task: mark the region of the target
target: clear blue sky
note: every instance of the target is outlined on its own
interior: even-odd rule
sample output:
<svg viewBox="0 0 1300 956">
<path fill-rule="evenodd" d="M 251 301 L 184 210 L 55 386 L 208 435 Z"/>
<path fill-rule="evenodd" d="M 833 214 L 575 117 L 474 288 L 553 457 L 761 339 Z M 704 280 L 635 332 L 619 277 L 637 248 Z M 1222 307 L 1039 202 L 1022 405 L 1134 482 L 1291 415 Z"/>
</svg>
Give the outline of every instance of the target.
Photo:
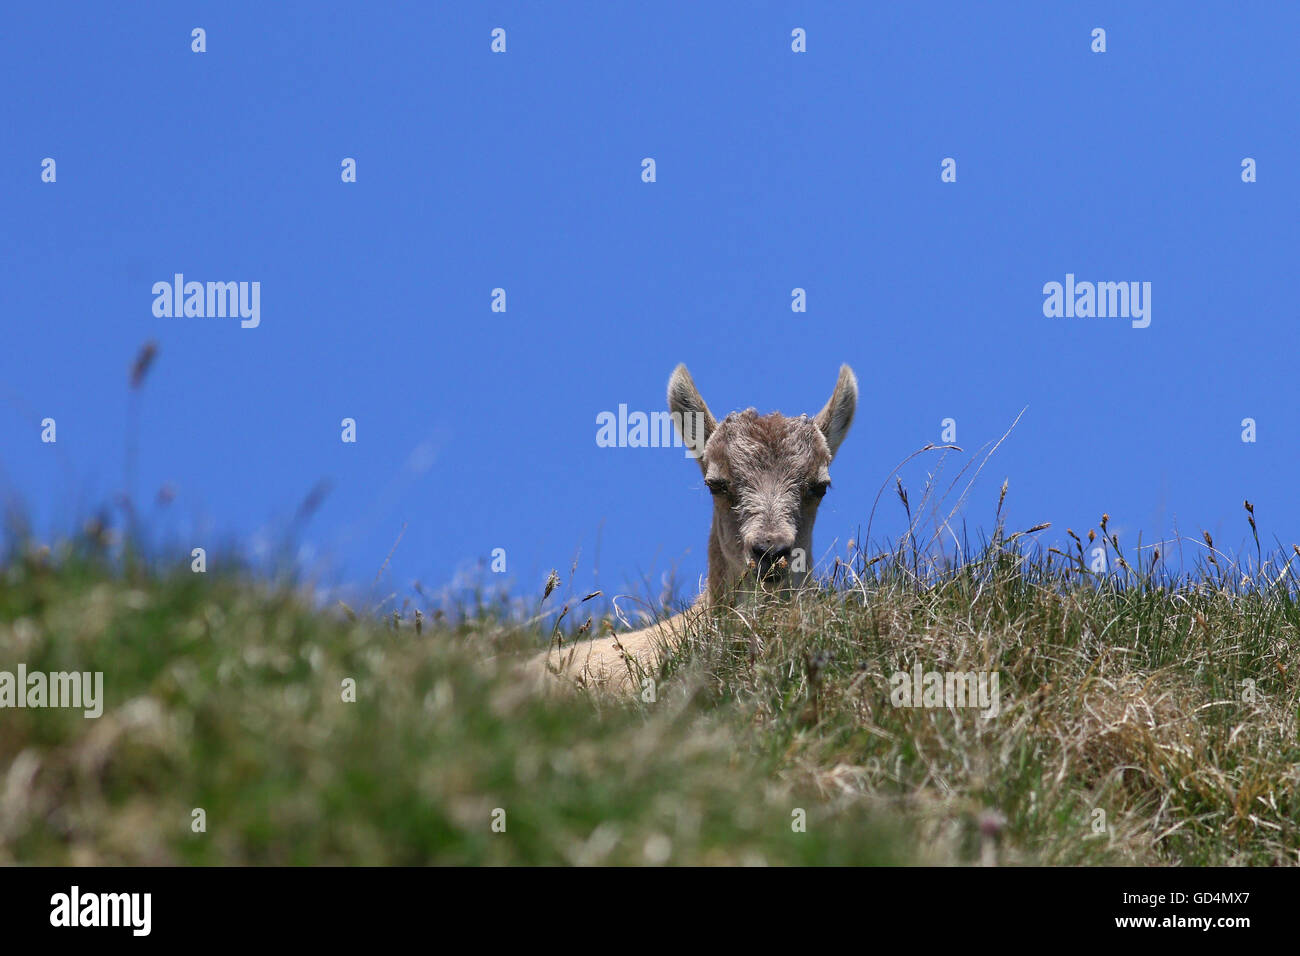
<svg viewBox="0 0 1300 956">
<path fill-rule="evenodd" d="M 436 588 L 505 547 L 510 582 L 528 592 L 582 549 L 579 577 L 614 592 L 675 567 L 688 582 L 703 572 L 710 501 L 697 469 L 679 450 L 597 448 L 595 416 L 603 410 L 661 410 L 669 371 L 684 360 L 716 413 L 746 406 L 813 413 L 829 395 L 840 362 L 856 368 L 863 397 L 816 529 L 819 552 L 854 535 L 893 466 L 956 419 L 957 441 L 970 453 L 1025 416 L 985 470 L 963 515 L 970 529 L 990 529 L 999 484 L 1008 477 L 1010 527 L 1053 521 L 1046 544 L 1109 513 L 1127 543 L 1206 528 L 1230 548 L 1246 540 L 1242 498 L 1253 500 L 1265 540 L 1299 541 L 1296 266 L 1299 152 L 1295 4 L 258 3 L 11 4 L 0 39 L 6 93 L 0 106 L 0 285 L 7 319 L 0 357 L 0 489 L 22 502 L 43 536 L 69 529 L 123 487 L 129 362 L 148 338 L 161 350 L 140 398 L 138 493 L 172 484 L 178 497 L 151 520 L 186 547 L 267 540 L 323 478 L 333 489 L 301 537 L 338 582 L 368 585 L 406 523 L 388 571 L 390 589 Z M 260 281 L 261 326 L 244 330 L 234 318 L 155 318 L 151 287 L 179 272 L 196 281 Z M 1043 285 L 1076 280 L 1151 282 L 1152 321 L 1045 317 Z M 893 494 L 884 499 L 872 536 L 896 535 L 905 525 Z M 914 495 L 931 456 L 903 472 Z M 57 420 L 57 444 L 40 442 L 42 418 Z M 342 158 L 357 159 L 357 183 L 340 182 Z M 357 443 L 340 441 L 342 418 L 357 420 Z M 191 53 L 192 28 L 206 29 L 207 53 Z M 807 289 L 807 313 L 790 311 L 793 288 Z M 1242 183 L 1242 158 L 1257 160 L 1258 182 Z M 940 182 L 943 158 L 957 160 L 957 182 Z M 793 28 L 807 30 L 807 53 L 791 52 Z M 495 27 L 506 29 L 507 53 L 489 50 Z M 657 182 L 642 182 L 642 158 L 657 160 Z M 1091 52 L 1093 27 L 1106 29 L 1106 53 Z M 1257 419 L 1257 442 L 1241 441 L 1244 417 Z M 57 182 L 41 182 L 43 158 L 56 159 Z M 495 287 L 507 292 L 506 313 L 490 311 Z"/>
</svg>

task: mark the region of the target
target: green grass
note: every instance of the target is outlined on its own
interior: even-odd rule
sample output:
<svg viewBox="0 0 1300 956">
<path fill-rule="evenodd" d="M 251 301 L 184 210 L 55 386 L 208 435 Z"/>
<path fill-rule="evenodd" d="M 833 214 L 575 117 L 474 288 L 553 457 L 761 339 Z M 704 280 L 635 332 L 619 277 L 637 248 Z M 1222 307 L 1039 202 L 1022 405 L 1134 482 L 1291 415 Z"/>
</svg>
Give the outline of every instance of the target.
<svg viewBox="0 0 1300 956">
<path fill-rule="evenodd" d="M 0 671 L 103 671 L 106 705 L 98 720 L 67 709 L 0 709 L 0 864 L 571 864 L 576 863 L 775 864 L 903 862 L 912 858 L 896 828 L 879 822 L 860 802 L 826 800 L 803 781 L 787 781 L 763 748 L 737 740 L 730 713 L 667 694 L 656 707 L 596 708 L 586 699 L 541 700 L 521 684 L 512 665 L 523 646 L 541 646 L 541 634 L 481 621 L 429 628 L 312 610 L 292 595 L 234 575 L 117 573 L 73 550 L 57 557 L 13 557 L 0 575 Z M 356 703 L 343 702 L 343 679 L 356 680 Z M 206 832 L 192 832 L 192 810 L 206 813 Z M 794 832 L 792 813 L 806 810 L 806 832 Z M 493 812 L 505 810 L 505 832 L 493 832 Z"/>
<path fill-rule="evenodd" d="M 16 546 L 0 571 L 0 671 L 103 671 L 106 703 L 99 720 L 71 710 L 0 709 L 0 863 L 227 864 L 816 864 L 820 863 L 1291 864 L 1300 856 L 1300 776 L 1295 655 L 1300 614 L 1295 577 L 1279 558 L 1245 583 L 1216 563 L 1188 582 L 1124 565 L 1117 576 L 1094 576 L 1079 553 L 1040 552 L 999 534 L 977 556 L 956 568 L 927 562 L 906 543 L 877 559 L 837 567 L 832 586 L 785 602 L 757 596 L 697 623 L 656 675 L 656 700 L 614 701 L 591 694 L 541 699 L 520 682 L 515 664 L 549 637 L 539 624 L 511 623 L 492 611 L 444 620 L 314 609 L 302 597 L 235 572 L 115 568 L 81 544 L 42 553 Z M 889 676 L 919 663 L 925 671 L 997 671 L 1002 712 L 987 721 L 972 709 L 894 707 Z M 356 681 L 356 703 L 341 699 L 344 678 Z M 195 807 L 206 812 L 206 831 L 190 828 Z M 791 827 L 796 809 L 807 812 L 806 831 Z M 491 828 L 496 809 L 505 810 L 505 833 Z"/>
</svg>

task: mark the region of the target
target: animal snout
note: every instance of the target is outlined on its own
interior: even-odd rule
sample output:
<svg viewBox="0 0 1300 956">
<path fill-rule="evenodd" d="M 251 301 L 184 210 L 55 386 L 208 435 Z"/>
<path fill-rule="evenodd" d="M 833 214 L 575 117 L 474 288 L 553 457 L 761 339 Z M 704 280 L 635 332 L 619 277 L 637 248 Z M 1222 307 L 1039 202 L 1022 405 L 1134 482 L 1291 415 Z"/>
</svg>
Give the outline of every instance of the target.
<svg viewBox="0 0 1300 956">
<path fill-rule="evenodd" d="M 792 543 L 770 539 L 765 539 L 752 544 L 750 550 L 753 560 L 757 563 L 764 565 L 775 564 L 783 559 L 788 559 L 792 551 Z"/>
</svg>

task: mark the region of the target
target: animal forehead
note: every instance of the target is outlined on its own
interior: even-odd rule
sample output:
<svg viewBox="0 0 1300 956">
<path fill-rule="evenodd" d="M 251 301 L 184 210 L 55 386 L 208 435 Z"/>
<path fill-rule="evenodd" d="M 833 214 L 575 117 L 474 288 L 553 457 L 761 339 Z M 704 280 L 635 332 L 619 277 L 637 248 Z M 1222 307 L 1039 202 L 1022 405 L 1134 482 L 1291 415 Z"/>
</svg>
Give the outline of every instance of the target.
<svg viewBox="0 0 1300 956">
<path fill-rule="evenodd" d="M 719 425 L 710 439 L 706 450 L 710 458 L 726 465 L 731 472 L 748 469 L 766 471 L 777 468 L 793 472 L 813 472 L 825 467 L 830 462 L 830 452 L 824 437 L 813 421 L 806 416 L 788 417 L 775 413 L 760 415 L 753 409 L 728 415 Z"/>
</svg>

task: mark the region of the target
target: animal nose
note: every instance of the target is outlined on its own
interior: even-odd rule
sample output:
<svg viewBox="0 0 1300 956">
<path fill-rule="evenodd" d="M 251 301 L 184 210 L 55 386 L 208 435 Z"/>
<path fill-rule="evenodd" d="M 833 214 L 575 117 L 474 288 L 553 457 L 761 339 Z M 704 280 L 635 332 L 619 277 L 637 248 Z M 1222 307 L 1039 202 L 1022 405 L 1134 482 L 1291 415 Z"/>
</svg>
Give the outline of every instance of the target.
<svg viewBox="0 0 1300 956">
<path fill-rule="evenodd" d="M 792 550 L 790 546 L 776 541 L 767 540 L 753 544 L 751 548 L 751 553 L 755 561 L 761 563 L 774 564 L 784 558 L 788 558 Z"/>
</svg>

